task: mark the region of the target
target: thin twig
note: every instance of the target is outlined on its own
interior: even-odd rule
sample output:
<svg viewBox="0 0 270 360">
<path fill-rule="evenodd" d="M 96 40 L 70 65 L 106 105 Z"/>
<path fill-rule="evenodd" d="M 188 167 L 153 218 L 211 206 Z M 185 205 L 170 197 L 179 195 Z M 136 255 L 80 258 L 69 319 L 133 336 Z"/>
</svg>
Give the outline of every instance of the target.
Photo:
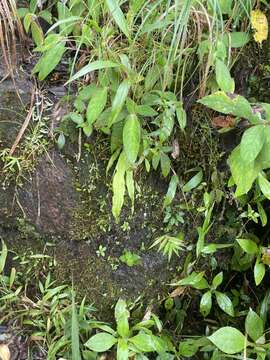
<svg viewBox="0 0 270 360">
<path fill-rule="evenodd" d="M 24 122 L 13 144 L 10 151 L 9 155 L 12 156 L 16 149 L 24 133 L 27 128 L 32 117 L 33 112 L 34 108 L 35 90 L 33 89 L 32 91 L 30 107 L 28 114 L 26 117 Z"/>
</svg>

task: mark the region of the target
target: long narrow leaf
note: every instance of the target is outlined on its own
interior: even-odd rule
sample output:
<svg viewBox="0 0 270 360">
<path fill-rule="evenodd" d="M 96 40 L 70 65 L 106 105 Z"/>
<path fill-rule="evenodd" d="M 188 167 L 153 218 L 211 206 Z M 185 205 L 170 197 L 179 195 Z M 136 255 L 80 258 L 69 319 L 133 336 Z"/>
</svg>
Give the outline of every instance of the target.
<svg viewBox="0 0 270 360">
<path fill-rule="evenodd" d="M 79 328 L 78 323 L 77 312 L 75 302 L 75 298 L 74 293 L 73 291 L 72 298 L 72 331 L 71 335 L 72 339 L 72 360 L 81 360 L 80 348 L 79 339 Z"/>
<path fill-rule="evenodd" d="M 126 19 L 120 7 L 117 2 L 117 0 L 106 0 L 106 3 L 114 19 L 114 20 L 123 33 L 129 38 L 130 38 L 130 36 L 129 29 L 127 24 Z"/>
<path fill-rule="evenodd" d="M 93 71 L 102 69 L 106 68 L 110 68 L 117 67 L 120 65 L 118 64 L 108 60 L 102 61 L 103 60 L 99 60 L 88 64 L 81 69 L 68 80 L 65 84 L 66 85 L 75 80 Z"/>
</svg>

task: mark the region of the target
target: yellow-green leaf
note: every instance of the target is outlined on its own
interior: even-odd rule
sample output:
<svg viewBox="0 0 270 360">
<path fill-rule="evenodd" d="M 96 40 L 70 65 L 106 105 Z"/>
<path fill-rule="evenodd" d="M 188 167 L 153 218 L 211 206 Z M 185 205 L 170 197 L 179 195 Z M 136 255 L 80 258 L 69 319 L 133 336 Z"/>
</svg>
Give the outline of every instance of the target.
<svg viewBox="0 0 270 360">
<path fill-rule="evenodd" d="M 116 168 L 115 174 L 113 178 L 113 190 L 112 211 L 113 215 L 115 218 L 117 223 L 119 220 L 119 218 L 124 201 L 125 189 L 125 174 L 128 167 L 128 165 L 126 157 L 125 152 L 122 152 L 119 157 Z"/>
</svg>

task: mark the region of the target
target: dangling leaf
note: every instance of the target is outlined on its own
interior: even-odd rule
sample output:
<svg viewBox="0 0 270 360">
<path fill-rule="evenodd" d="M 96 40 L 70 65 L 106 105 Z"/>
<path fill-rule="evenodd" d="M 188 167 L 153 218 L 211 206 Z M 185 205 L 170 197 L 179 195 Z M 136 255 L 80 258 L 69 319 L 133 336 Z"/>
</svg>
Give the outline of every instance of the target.
<svg viewBox="0 0 270 360">
<path fill-rule="evenodd" d="M 230 72 L 228 68 L 223 61 L 222 61 L 218 59 L 216 61 L 215 71 L 216 73 L 216 80 L 219 87 L 222 91 L 229 93 L 233 93 L 235 88 L 235 84 L 230 74 Z"/>
<path fill-rule="evenodd" d="M 107 102 L 107 95 L 108 91 L 106 86 L 102 89 L 98 89 L 93 96 L 90 101 L 87 108 L 87 112 L 86 115 L 88 124 L 92 125 L 97 119 L 104 109 Z"/>
<path fill-rule="evenodd" d="M 260 10 L 259 9 L 251 12 L 251 21 L 252 27 L 255 31 L 254 36 L 255 41 L 261 44 L 262 44 L 262 41 L 266 40 L 268 36 L 268 23 L 266 15 Z"/>
<path fill-rule="evenodd" d="M 108 126 L 111 127 L 115 122 L 122 109 L 128 95 L 128 94 L 130 88 L 130 84 L 128 80 L 124 80 L 119 86 L 113 100 L 111 113 L 110 118 L 108 122 Z"/>
<path fill-rule="evenodd" d="M 134 114 L 130 114 L 127 119 L 124 126 L 123 131 L 123 140 L 124 150 L 127 158 L 131 164 L 134 164 L 137 158 L 139 152 L 141 137 L 141 130 L 140 123 L 136 115 Z"/>
<path fill-rule="evenodd" d="M 57 44 L 48 50 L 41 58 L 35 66 L 33 70 L 33 74 L 38 72 L 40 74 L 38 76 L 39 80 L 44 80 L 54 69 L 60 61 L 62 58 L 66 50 L 65 43 L 61 43 L 63 42 Z"/>
<path fill-rule="evenodd" d="M 119 5 L 117 0 L 106 0 L 106 3 L 109 9 L 112 16 L 116 23 L 122 31 L 128 38 L 130 37 L 128 25 L 125 17 Z"/>
<path fill-rule="evenodd" d="M 125 189 L 125 174 L 128 167 L 126 156 L 124 152 L 122 152 L 119 157 L 116 168 L 115 174 L 113 178 L 113 196 L 112 213 L 118 223 L 119 219 L 119 218 L 124 201 Z"/>
<path fill-rule="evenodd" d="M 129 197 L 131 201 L 132 207 L 132 213 L 134 212 L 134 208 L 135 194 L 135 188 L 134 183 L 133 172 L 132 170 L 128 170 L 126 173 L 126 185 Z"/>
<path fill-rule="evenodd" d="M 163 208 L 164 208 L 169 205 L 170 205 L 175 196 L 178 183 L 179 183 L 179 180 L 177 175 L 173 175 L 170 181 L 166 196 L 165 197 L 163 204 Z"/>
</svg>

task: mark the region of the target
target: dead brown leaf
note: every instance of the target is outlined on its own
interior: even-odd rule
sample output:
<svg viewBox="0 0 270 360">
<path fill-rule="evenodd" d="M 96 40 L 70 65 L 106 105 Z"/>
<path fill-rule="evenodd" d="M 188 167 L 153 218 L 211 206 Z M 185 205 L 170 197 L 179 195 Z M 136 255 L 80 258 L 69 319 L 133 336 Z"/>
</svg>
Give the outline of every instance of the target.
<svg viewBox="0 0 270 360">
<path fill-rule="evenodd" d="M 213 127 L 218 128 L 231 128 L 235 127 L 236 123 L 236 119 L 233 117 L 229 115 L 225 116 L 219 116 L 215 117 L 212 119 L 212 123 Z"/>
</svg>

